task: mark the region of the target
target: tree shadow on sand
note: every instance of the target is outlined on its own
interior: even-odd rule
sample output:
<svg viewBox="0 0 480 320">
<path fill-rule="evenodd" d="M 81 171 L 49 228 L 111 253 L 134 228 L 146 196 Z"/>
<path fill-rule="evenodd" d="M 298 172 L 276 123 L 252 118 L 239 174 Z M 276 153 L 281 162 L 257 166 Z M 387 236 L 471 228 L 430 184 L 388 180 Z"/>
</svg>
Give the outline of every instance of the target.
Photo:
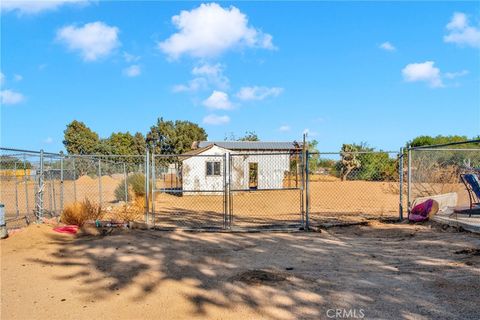
<svg viewBox="0 0 480 320">
<path fill-rule="evenodd" d="M 108 236 L 84 236 L 71 240 L 52 234 L 50 240 L 60 248 L 45 259 L 33 259 L 36 263 L 62 266 L 72 271 L 67 275 L 47 275 L 57 281 L 76 281 L 80 284 L 75 289 L 87 299 L 106 299 L 129 289 L 131 302 L 141 303 L 148 296 L 159 295 L 173 284 L 182 284 L 185 289 L 181 293 L 194 308 L 190 316 L 209 316 L 213 307 L 234 312 L 241 306 L 259 318 L 282 319 L 317 319 L 328 318 L 326 312 L 330 309 L 363 309 L 366 318 L 453 318 L 474 319 L 478 314 L 477 298 L 480 287 L 479 256 L 454 253 L 461 249 L 480 246 L 480 238 L 474 235 L 433 230 L 427 227 L 409 228 L 403 225 L 382 225 L 377 228 L 359 226 L 320 233 L 219 233 L 167 232 L 148 230 L 117 231 Z"/>
</svg>

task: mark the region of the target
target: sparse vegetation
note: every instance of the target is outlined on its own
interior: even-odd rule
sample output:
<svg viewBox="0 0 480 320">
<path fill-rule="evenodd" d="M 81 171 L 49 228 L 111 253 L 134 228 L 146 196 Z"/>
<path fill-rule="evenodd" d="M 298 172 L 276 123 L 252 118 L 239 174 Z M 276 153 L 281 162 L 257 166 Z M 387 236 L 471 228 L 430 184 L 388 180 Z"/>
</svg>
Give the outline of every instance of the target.
<svg viewBox="0 0 480 320">
<path fill-rule="evenodd" d="M 93 203 L 87 199 L 82 202 L 75 202 L 65 207 L 61 215 L 60 220 L 63 223 L 71 225 L 76 225 L 80 226 L 84 225 L 88 221 L 93 221 L 101 218 L 102 214 L 102 211 L 100 206 Z"/>
<path fill-rule="evenodd" d="M 145 176 L 141 173 L 135 173 L 127 176 L 128 199 L 133 199 L 133 196 L 140 197 L 145 196 Z M 114 191 L 115 195 L 115 199 L 118 201 L 126 201 L 125 183 L 125 179 L 122 179 Z"/>
<path fill-rule="evenodd" d="M 142 197 L 136 197 L 135 195 L 133 202 L 126 204 L 114 212 L 114 218 L 123 222 L 138 221 L 142 221 L 145 209 L 145 199 Z"/>
<path fill-rule="evenodd" d="M 350 144 L 343 144 L 341 151 L 341 160 L 338 164 L 340 168 L 341 181 L 345 181 L 352 170 L 360 168 L 361 164 L 357 158 L 358 154 L 355 152 L 359 152 L 358 148 L 354 145 Z"/>
</svg>

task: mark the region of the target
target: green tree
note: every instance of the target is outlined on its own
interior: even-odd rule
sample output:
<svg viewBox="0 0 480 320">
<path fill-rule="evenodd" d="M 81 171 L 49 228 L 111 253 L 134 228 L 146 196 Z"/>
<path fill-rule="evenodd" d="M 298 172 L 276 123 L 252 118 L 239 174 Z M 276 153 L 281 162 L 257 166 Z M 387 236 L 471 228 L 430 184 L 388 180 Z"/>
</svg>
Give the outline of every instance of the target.
<svg viewBox="0 0 480 320">
<path fill-rule="evenodd" d="M 318 142 L 317 140 L 313 140 L 308 143 L 308 150 L 310 154 L 308 162 L 309 168 L 309 173 L 313 173 L 317 171 L 319 167 L 320 159 L 319 160 Z"/>
<path fill-rule="evenodd" d="M 135 154 L 141 155 L 145 154 L 146 150 L 146 142 L 145 138 L 142 133 L 138 132 L 134 134 L 133 141 L 133 148 L 135 152 Z"/>
<path fill-rule="evenodd" d="M 207 140 L 207 135 L 205 130 L 198 125 L 189 121 L 176 120 L 175 122 L 171 121 L 166 121 L 162 118 L 159 118 L 156 125 L 152 126 L 146 136 L 146 142 L 150 149 L 156 154 L 181 154 L 187 151 L 191 150 L 193 142 L 196 141 Z"/>
<path fill-rule="evenodd" d="M 353 144 L 343 144 L 341 150 L 341 159 L 339 162 L 339 170 L 341 177 L 341 181 L 345 181 L 350 173 L 354 170 L 360 168 L 361 164 L 357 157 L 358 157 L 358 151 L 359 151 L 357 146 Z"/>
<path fill-rule="evenodd" d="M 340 172 L 340 177 L 345 181 L 348 175 L 349 180 L 385 181 L 397 180 L 398 174 L 398 160 L 390 157 L 388 153 L 380 151 L 376 151 L 375 148 L 370 147 L 365 143 L 358 144 L 350 144 L 342 146 L 341 159 L 337 164 L 337 171 Z"/>
<path fill-rule="evenodd" d="M 112 133 L 108 139 L 106 139 L 104 143 L 109 147 L 107 147 L 109 154 L 122 155 L 136 155 L 143 154 L 145 149 L 145 141 L 141 135 L 141 140 L 137 137 L 138 133 L 134 136 L 127 132 L 126 133 L 120 132 Z M 142 151 L 142 145 L 138 145 L 143 141 L 143 153 Z"/>
<path fill-rule="evenodd" d="M 246 131 L 244 136 L 240 138 L 237 139 L 237 141 L 260 141 L 260 140 L 257 134 L 253 131 Z"/>
<path fill-rule="evenodd" d="M 457 142 L 460 142 L 468 140 L 468 136 L 450 135 L 448 136 L 438 135 L 434 137 L 426 135 L 422 135 L 424 136 L 419 136 L 408 142 L 407 141 L 407 146 L 415 147 L 431 145 L 445 144 Z M 474 147 L 478 148 L 479 144 L 478 144 Z M 473 147 L 474 144 L 470 145 Z"/>
<path fill-rule="evenodd" d="M 68 124 L 66 129 L 64 132 L 64 138 L 63 143 L 66 149 L 69 154 L 96 154 L 99 150 L 100 144 L 100 140 L 98 134 L 90 129 L 82 122 L 75 120 Z"/>
<path fill-rule="evenodd" d="M 0 155 L 0 169 L 15 169 L 19 170 L 24 169 L 24 163 L 22 158 L 18 158 L 13 156 L 2 155 L 1 157 Z M 31 163 L 27 160 L 25 162 L 25 169 L 31 169 L 32 167 Z"/>
</svg>

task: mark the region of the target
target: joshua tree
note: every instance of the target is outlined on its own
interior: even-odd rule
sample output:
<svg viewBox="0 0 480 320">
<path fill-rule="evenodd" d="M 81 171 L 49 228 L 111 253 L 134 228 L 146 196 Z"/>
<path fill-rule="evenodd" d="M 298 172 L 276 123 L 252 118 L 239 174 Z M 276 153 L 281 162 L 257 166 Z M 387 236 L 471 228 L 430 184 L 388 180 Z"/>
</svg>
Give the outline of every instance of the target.
<svg viewBox="0 0 480 320">
<path fill-rule="evenodd" d="M 359 150 L 356 147 L 350 144 L 344 144 L 342 145 L 341 154 L 341 180 L 344 182 L 351 171 L 360 167 L 361 166 L 360 162 L 357 158 L 357 154 L 355 153 Z"/>
</svg>

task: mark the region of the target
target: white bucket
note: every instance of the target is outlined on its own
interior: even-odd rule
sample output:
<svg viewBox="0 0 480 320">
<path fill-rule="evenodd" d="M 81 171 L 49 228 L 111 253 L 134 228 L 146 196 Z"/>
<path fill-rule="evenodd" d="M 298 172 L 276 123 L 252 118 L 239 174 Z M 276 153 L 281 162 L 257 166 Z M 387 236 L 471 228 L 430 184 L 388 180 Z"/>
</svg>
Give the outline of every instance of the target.
<svg viewBox="0 0 480 320">
<path fill-rule="evenodd" d="M 4 204 L 0 204 L 0 239 L 4 239 L 4 238 L 8 237 L 8 233 L 6 225 L 5 216 Z"/>
</svg>

